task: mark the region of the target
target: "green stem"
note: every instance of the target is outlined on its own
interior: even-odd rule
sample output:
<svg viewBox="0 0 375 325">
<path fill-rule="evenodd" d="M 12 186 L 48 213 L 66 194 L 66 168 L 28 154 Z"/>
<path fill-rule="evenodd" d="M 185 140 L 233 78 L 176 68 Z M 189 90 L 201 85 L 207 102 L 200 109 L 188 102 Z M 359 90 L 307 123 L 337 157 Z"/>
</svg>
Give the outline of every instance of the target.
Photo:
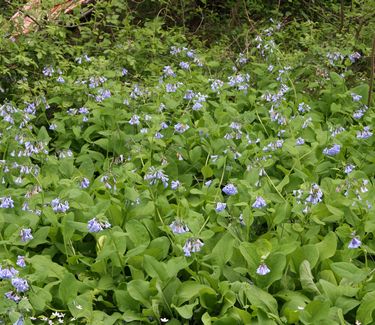
<svg viewBox="0 0 375 325">
<path fill-rule="evenodd" d="M 370 107 L 372 103 L 373 84 L 374 82 L 375 64 L 375 37 L 374 35 L 373 41 L 371 57 L 371 67 L 369 84 L 368 103 L 368 107 Z"/>
</svg>

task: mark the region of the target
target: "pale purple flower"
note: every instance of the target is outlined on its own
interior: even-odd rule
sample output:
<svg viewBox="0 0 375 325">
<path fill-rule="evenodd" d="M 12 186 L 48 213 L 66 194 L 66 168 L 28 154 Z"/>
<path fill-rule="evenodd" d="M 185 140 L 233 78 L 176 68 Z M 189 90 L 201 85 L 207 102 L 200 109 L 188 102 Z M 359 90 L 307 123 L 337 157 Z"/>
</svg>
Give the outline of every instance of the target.
<svg viewBox="0 0 375 325">
<path fill-rule="evenodd" d="M 87 226 L 89 232 L 99 232 L 103 230 L 102 226 L 101 225 L 96 219 L 96 218 L 89 220 Z"/>
<path fill-rule="evenodd" d="M 148 128 L 142 128 L 141 130 L 140 128 L 140 133 L 143 134 L 147 134 L 148 132 Z"/>
<path fill-rule="evenodd" d="M 226 203 L 221 202 L 217 202 L 215 210 L 216 212 L 220 212 L 224 210 L 226 207 Z"/>
<path fill-rule="evenodd" d="M 32 240 L 33 238 L 32 234 L 31 232 L 33 231 L 29 228 L 24 228 L 20 230 L 20 238 L 22 242 L 26 242 Z"/>
<path fill-rule="evenodd" d="M 176 180 L 177 181 L 172 181 L 171 183 L 171 187 L 173 190 L 177 190 L 181 185 L 180 181 Z"/>
<path fill-rule="evenodd" d="M 156 184 L 158 180 L 161 180 L 165 188 L 169 185 L 168 184 L 169 179 L 168 175 L 164 174 L 163 170 L 159 169 L 157 169 L 153 166 L 151 166 L 146 174 L 145 173 L 144 179 L 149 181 L 149 184 L 152 185 Z"/>
<path fill-rule="evenodd" d="M 16 263 L 19 267 L 23 268 L 26 267 L 25 256 L 20 256 L 20 254 L 17 258 L 17 262 Z"/>
<path fill-rule="evenodd" d="M 173 84 L 167 83 L 166 86 L 166 91 L 167 93 L 171 93 L 176 92 L 177 88 L 178 88 L 178 84 Z"/>
<path fill-rule="evenodd" d="M 270 271 L 270 270 L 266 264 L 262 262 L 257 269 L 256 273 L 259 275 L 265 275 L 269 273 Z"/>
<path fill-rule="evenodd" d="M 312 118 L 310 117 L 308 117 L 304 122 L 302 126 L 302 129 L 304 129 L 311 125 L 312 121 Z"/>
<path fill-rule="evenodd" d="M 85 178 L 83 178 L 80 184 L 80 186 L 83 190 L 84 189 L 89 187 L 90 183 L 89 179 Z"/>
<path fill-rule="evenodd" d="M 361 100 L 362 98 L 362 96 L 358 94 L 354 93 L 351 93 L 352 99 L 354 102 L 357 102 Z"/>
<path fill-rule="evenodd" d="M 348 56 L 349 59 L 353 64 L 357 59 L 361 58 L 361 54 L 357 52 L 355 52 L 353 53 Z"/>
<path fill-rule="evenodd" d="M 349 164 L 345 166 L 344 172 L 347 174 L 351 173 L 355 168 L 355 165 L 351 164 Z"/>
<path fill-rule="evenodd" d="M 366 187 L 369 181 L 366 179 L 365 179 L 362 181 L 362 185 L 360 189 L 362 193 L 364 193 L 368 192 L 368 188 Z"/>
<path fill-rule="evenodd" d="M 125 68 L 123 68 L 122 71 L 122 76 L 126 76 L 128 74 L 128 70 Z"/>
<path fill-rule="evenodd" d="M 188 124 L 181 123 L 177 123 L 174 127 L 175 131 L 179 133 L 183 133 L 189 129 L 190 128 Z"/>
<path fill-rule="evenodd" d="M 20 278 L 13 278 L 11 281 L 11 282 L 13 286 L 16 290 L 18 292 L 26 292 L 29 288 L 29 284 L 28 286 L 27 280 Z"/>
<path fill-rule="evenodd" d="M 0 279 L 10 279 L 19 273 L 17 270 L 12 267 L 6 268 L 2 268 L 0 265 Z"/>
<path fill-rule="evenodd" d="M 252 206 L 254 208 L 262 208 L 266 206 L 267 205 L 266 202 L 263 197 L 259 196 L 257 196 L 255 201 Z"/>
<path fill-rule="evenodd" d="M 189 100 L 193 99 L 193 98 L 195 95 L 195 93 L 191 90 L 187 90 L 183 98 L 187 100 Z"/>
<path fill-rule="evenodd" d="M 227 184 L 222 190 L 225 194 L 230 195 L 234 195 L 238 193 L 237 188 L 232 184 Z"/>
<path fill-rule="evenodd" d="M 303 102 L 299 104 L 298 107 L 298 111 L 301 113 L 305 113 L 310 111 L 311 109 L 311 107 Z"/>
<path fill-rule="evenodd" d="M 338 154 L 340 152 L 341 146 L 337 144 L 333 144 L 333 146 L 329 148 L 330 147 L 326 147 L 323 151 L 323 155 L 324 154 L 328 156 L 334 156 Z"/>
<path fill-rule="evenodd" d="M 191 252 L 198 252 L 200 251 L 202 246 L 204 246 L 204 243 L 198 239 L 189 238 L 186 242 L 183 248 L 184 254 L 186 256 L 191 256 Z"/>
<path fill-rule="evenodd" d="M 106 80 L 107 82 L 107 78 L 106 78 L 102 76 L 98 76 L 100 77 L 90 77 L 89 82 L 89 88 L 95 88 L 99 86 L 105 82 Z"/>
<path fill-rule="evenodd" d="M 161 139 L 165 136 L 159 132 L 156 132 L 154 136 L 155 139 Z"/>
<path fill-rule="evenodd" d="M 175 77 L 175 74 L 173 70 L 170 66 L 166 66 L 163 68 L 163 72 L 164 76 L 171 77 Z"/>
<path fill-rule="evenodd" d="M 213 180 L 210 180 L 206 181 L 204 185 L 207 187 L 209 187 L 211 185 L 212 181 Z"/>
<path fill-rule="evenodd" d="M 59 83 L 65 83 L 65 81 L 63 77 L 61 76 L 60 76 L 55 80 Z"/>
<path fill-rule="evenodd" d="M 139 116 L 137 115 L 133 115 L 129 121 L 129 124 L 132 125 L 138 125 L 140 123 L 139 118 Z"/>
<path fill-rule="evenodd" d="M 305 142 L 303 138 L 301 137 L 300 137 L 296 139 L 296 145 L 303 145 Z"/>
<path fill-rule="evenodd" d="M 247 63 L 248 60 L 245 55 L 246 54 L 240 53 L 238 59 L 237 58 L 238 63 L 242 65 Z"/>
<path fill-rule="evenodd" d="M 192 108 L 194 110 L 198 110 L 204 106 L 202 104 L 204 101 L 205 103 L 208 96 L 206 95 L 204 95 L 199 92 L 194 94 L 194 104 Z"/>
<path fill-rule="evenodd" d="M 100 221 L 96 218 L 92 218 L 94 219 L 89 220 L 87 224 L 87 228 L 89 232 L 95 233 L 99 232 L 103 230 L 111 227 L 111 224 L 106 221 Z"/>
<path fill-rule="evenodd" d="M 170 53 L 172 55 L 176 55 L 181 52 L 181 48 L 179 48 L 175 46 L 171 46 Z"/>
<path fill-rule="evenodd" d="M 222 80 L 216 79 L 212 81 L 211 86 L 212 91 L 217 92 L 219 92 L 222 87 L 224 86 L 224 82 Z"/>
<path fill-rule="evenodd" d="M 241 124 L 237 122 L 233 122 L 228 126 L 231 128 L 235 130 L 240 130 L 241 128 Z"/>
<path fill-rule="evenodd" d="M 80 107 L 78 110 L 78 111 L 80 114 L 85 115 L 89 113 L 89 110 L 85 107 Z"/>
<path fill-rule="evenodd" d="M 135 99 L 140 96 L 143 95 L 143 91 L 140 88 L 138 84 L 135 84 L 131 93 L 130 96 L 133 99 Z"/>
<path fill-rule="evenodd" d="M 64 213 L 69 209 L 69 205 L 68 201 L 63 202 L 58 198 L 51 200 L 51 206 L 53 210 L 55 213 L 59 212 Z"/>
<path fill-rule="evenodd" d="M 366 111 L 362 109 L 360 109 L 356 111 L 353 113 L 353 118 L 358 119 L 362 118 L 364 114 Z"/>
<path fill-rule="evenodd" d="M 367 126 L 363 128 L 363 131 L 358 131 L 357 134 L 357 138 L 360 139 L 366 139 L 372 136 L 374 134 L 370 131 L 370 127 Z"/>
<path fill-rule="evenodd" d="M 342 126 L 338 126 L 340 127 L 337 127 L 331 131 L 331 136 L 334 137 L 341 133 L 345 131 L 345 127 L 344 129 Z"/>
<path fill-rule="evenodd" d="M 195 56 L 195 54 L 194 50 L 187 50 L 186 55 L 186 56 L 190 58 L 194 58 Z"/>
<path fill-rule="evenodd" d="M 50 77 L 53 75 L 54 71 L 53 67 L 51 66 L 47 66 L 45 67 L 44 67 L 42 72 L 45 76 Z"/>
<path fill-rule="evenodd" d="M 191 67 L 190 66 L 188 62 L 185 62 L 183 61 L 179 63 L 179 65 L 182 69 L 187 70 Z"/>
<path fill-rule="evenodd" d="M 101 102 L 107 98 L 111 97 L 111 93 L 110 90 L 106 89 L 98 89 L 98 95 L 94 97 L 97 102 Z"/>
<path fill-rule="evenodd" d="M 306 202 L 310 203 L 314 205 L 322 201 L 323 193 L 320 188 L 317 184 L 313 184 L 310 190 L 309 195 L 306 199 Z"/>
<path fill-rule="evenodd" d="M 165 122 L 161 122 L 160 124 L 160 128 L 163 129 L 164 129 L 168 128 L 168 124 Z"/>
<path fill-rule="evenodd" d="M 189 228 L 181 221 L 177 220 L 174 220 L 169 226 L 173 233 L 177 234 L 181 234 L 184 233 L 189 232 Z"/>
<path fill-rule="evenodd" d="M 0 208 L 14 208 L 14 202 L 10 196 L 6 196 L 8 197 L 0 197 Z"/>
<path fill-rule="evenodd" d="M 355 238 L 354 236 L 350 242 L 349 241 L 348 248 L 351 249 L 359 248 L 361 245 L 362 244 L 361 241 L 358 236 L 355 236 Z"/>
<path fill-rule="evenodd" d="M 9 292 L 8 292 L 4 294 L 5 298 L 6 298 L 13 301 L 17 303 L 21 300 L 21 297 L 16 294 L 15 292 L 11 291 Z"/>
</svg>

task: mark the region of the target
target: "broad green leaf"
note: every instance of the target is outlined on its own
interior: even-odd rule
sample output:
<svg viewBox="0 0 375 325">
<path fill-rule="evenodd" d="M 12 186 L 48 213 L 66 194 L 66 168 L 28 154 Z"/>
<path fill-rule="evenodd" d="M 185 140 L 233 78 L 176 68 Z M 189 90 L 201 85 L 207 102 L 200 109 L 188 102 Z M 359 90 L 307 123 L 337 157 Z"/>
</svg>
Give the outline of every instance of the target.
<svg viewBox="0 0 375 325">
<path fill-rule="evenodd" d="M 355 266 L 354 264 L 346 262 L 337 262 L 330 265 L 331 269 L 335 272 L 335 274 L 342 278 L 345 278 L 353 282 L 353 283 L 357 283 L 361 282 L 366 279 L 368 272 Z"/>
<path fill-rule="evenodd" d="M 62 301 L 66 304 L 70 303 L 77 295 L 79 285 L 78 282 L 74 276 L 74 275 L 70 273 L 66 273 L 60 283 L 59 288 L 59 296 Z"/>
<path fill-rule="evenodd" d="M 299 270 L 300 266 L 304 260 L 310 261 L 309 262 L 309 264 L 312 270 L 314 268 L 319 259 L 319 251 L 316 245 L 306 245 L 301 247 L 300 247 L 293 252 L 292 257 L 296 271 Z"/>
<path fill-rule="evenodd" d="M 365 325 L 373 323 L 374 318 L 372 316 L 375 309 L 375 292 L 369 292 L 365 294 L 365 295 L 362 299 L 359 307 L 357 311 L 357 314 L 356 319 L 358 319 L 361 323 L 361 324 Z"/>
<path fill-rule="evenodd" d="M 247 283 L 244 287 L 245 293 L 247 298 L 251 304 L 252 305 L 257 308 L 261 309 L 267 313 L 269 313 L 276 316 L 278 315 L 278 306 L 277 302 L 273 296 L 267 292 L 253 285 L 247 285 Z"/>
<path fill-rule="evenodd" d="M 143 260 L 143 264 L 144 268 L 148 275 L 154 278 L 158 277 L 160 280 L 165 281 L 168 279 L 168 275 L 166 265 L 163 263 L 158 261 L 153 257 L 148 255 L 144 255 Z"/>
<path fill-rule="evenodd" d="M 317 300 L 313 301 L 311 301 L 304 309 L 300 314 L 300 320 L 301 320 L 303 324 L 320 324 L 324 322 L 327 324 L 325 321 L 327 320 L 329 312 L 330 307 L 328 302 L 324 302 Z"/>
<path fill-rule="evenodd" d="M 211 256 L 213 260 L 217 265 L 222 266 L 228 262 L 232 256 L 234 247 L 235 240 L 231 234 L 229 233 L 225 233 L 216 244 L 211 253 Z"/>
<path fill-rule="evenodd" d="M 125 226 L 128 236 L 135 246 L 146 244 L 148 244 L 150 241 L 149 235 L 147 230 L 142 223 L 137 220 L 129 220 L 126 224 Z"/>
<path fill-rule="evenodd" d="M 51 293 L 47 290 L 36 286 L 32 286 L 32 290 L 28 293 L 28 298 L 29 296 L 30 303 L 34 309 L 38 311 L 42 311 L 45 309 L 46 305 L 50 303 L 52 301 L 52 297 Z"/>
<path fill-rule="evenodd" d="M 313 276 L 311 272 L 311 269 L 310 264 L 308 260 L 304 260 L 301 264 L 299 268 L 299 270 L 301 285 L 304 290 L 318 294 L 320 294 L 319 290 L 314 282 Z"/>
<path fill-rule="evenodd" d="M 331 232 L 329 232 L 325 237 L 323 240 L 316 244 L 317 249 L 318 247 L 319 255 L 319 261 L 323 261 L 335 255 L 337 243 L 337 239 L 335 233 Z"/>
<path fill-rule="evenodd" d="M 213 289 L 205 285 L 196 282 L 190 281 L 184 281 L 176 294 L 178 299 L 178 305 L 190 300 L 193 298 L 197 297 L 202 289 L 208 289 L 213 291 L 214 293 Z"/>
<path fill-rule="evenodd" d="M 56 278 L 62 280 L 67 272 L 65 268 L 56 263 L 51 260 L 49 256 L 35 255 L 29 259 L 30 262 L 35 271 L 29 278 L 33 281 L 43 281 L 47 278 Z"/>
<path fill-rule="evenodd" d="M 151 302 L 152 294 L 149 288 L 149 282 L 142 280 L 131 280 L 127 285 L 127 290 L 130 296 L 134 299 L 138 301 L 148 308 L 151 308 Z"/>
<path fill-rule="evenodd" d="M 178 307 L 173 304 L 171 305 L 173 309 L 175 309 L 182 318 L 187 319 L 191 319 L 193 315 L 193 310 L 195 306 L 199 304 L 199 302 L 197 298 L 194 303 L 190 304 L 186 304 L 179 307 Z"/>
</svg>

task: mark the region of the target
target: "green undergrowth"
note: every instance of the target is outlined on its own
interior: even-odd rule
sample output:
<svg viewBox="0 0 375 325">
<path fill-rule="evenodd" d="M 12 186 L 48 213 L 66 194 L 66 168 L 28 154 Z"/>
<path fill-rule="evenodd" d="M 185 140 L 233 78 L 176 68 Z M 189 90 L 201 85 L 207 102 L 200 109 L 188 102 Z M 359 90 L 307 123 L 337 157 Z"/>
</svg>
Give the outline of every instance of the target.
<svg viewBox="0 0 375 325">
<path fill-rule="evenodd" d="M 156 18 L 140 20 L 135 7 L 124 8 L 122 2 L 93 3 L 91 15 L 84 15 L 80 8 L 56 21 L 41 19 L 35 32 L 14 38 L 14 28 L 9 21 L 11 7 L 0 18 L 2 33 L 0 44 L 0 188 L 0 323 L 5 324 L 259 324 L 373 324 L 375 304 L 374 256 L 375 210 L 374 109 L 369 90 L 372 20 L 367 17 L 375 7 L 369 2 L 345 3 L 345 20 L 340 28 L 339 5 L 326 1 L 327 8 L 315 5 L 311 18 L 287 10 L 289 3 L 263 7 L 259 2 L 256 17 L 228 15 L 228 24 L 237 16 L 236 36 L 230 30 L 218 37 L 206 39 L 204 33 L 196 35 L 179 21 L 172 27 L 170 13 L 172 2 L 156 2 L 164 9 Z M 215 30 L 215 14 L 211 10 L 211 28 Z M 246 7 L 251 14 L 251 0 Z"/>
</svg>

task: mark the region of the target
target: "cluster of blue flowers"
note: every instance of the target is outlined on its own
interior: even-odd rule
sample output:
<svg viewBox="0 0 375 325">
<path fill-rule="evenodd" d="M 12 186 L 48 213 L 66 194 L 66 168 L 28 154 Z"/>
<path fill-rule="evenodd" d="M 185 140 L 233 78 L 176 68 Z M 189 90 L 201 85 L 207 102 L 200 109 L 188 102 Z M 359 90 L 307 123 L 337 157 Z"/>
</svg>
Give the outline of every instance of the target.
<svg viewBox="0 0 375 325">
<path fill-rule="evenodd" d="M 11 266 L 4 267 L 0 266 L 0 279 L 9 281 L 13 288 L 13 290 L 5 293 L 5 298 L 9 299 L 17 303 L 22 299 L 22 295 L 29 290 L 29 285 L 27 280 L 18 276 L 19 271 Z M 22 268 L 26 267 L 25 256 L 18 256 L 16 264 Z"/>
<path fill-rule="evenodd" d="M 94 219 L 89 220 L 87 224 L 87 228 L 89 232 L 94 233 L 100 232 L 105 229 L 107 229 L 111 227 L 111 224 L 107 221 L 103 221 L 96 218 L 92 218 Z"/>
</svg>

